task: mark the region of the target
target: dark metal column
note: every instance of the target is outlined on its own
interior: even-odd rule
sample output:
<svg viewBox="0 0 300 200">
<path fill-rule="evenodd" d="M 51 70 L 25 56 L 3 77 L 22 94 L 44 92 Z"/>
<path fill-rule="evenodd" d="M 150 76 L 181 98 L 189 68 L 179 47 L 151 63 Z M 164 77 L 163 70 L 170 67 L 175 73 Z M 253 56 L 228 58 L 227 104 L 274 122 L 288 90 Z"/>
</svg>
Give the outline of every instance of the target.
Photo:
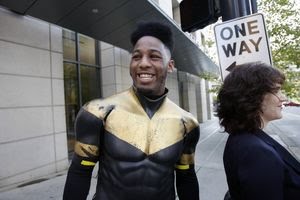
<svg viewBox="0 0 300 200">
<path fill-rule="evenodd" d="M 257 13 L 257 0 L 251 0 L 251 9 L 252 13 Z"/>
<path fill-rule="evenodd" d="M 222 17 L 222 21 L 225 21 L 239 17 L 239 12 L 237 0 L 220 0 L 221 13 Z"/>
<path fill-rule="evenodd" d="M 256 0 L 220 0 L 221 12 L 222 17 L 222 21 L 225 21 L 240 17 L 252 14 L 257 12 L 257 4 Z"/>
<path fill-rule="evenodd" d="M 245 16 L 250 14 L 249 5 L 249 1 L 247 0 L 238 0 L 238 4 L 239 12 L 240 16 Z"/>
</svg>

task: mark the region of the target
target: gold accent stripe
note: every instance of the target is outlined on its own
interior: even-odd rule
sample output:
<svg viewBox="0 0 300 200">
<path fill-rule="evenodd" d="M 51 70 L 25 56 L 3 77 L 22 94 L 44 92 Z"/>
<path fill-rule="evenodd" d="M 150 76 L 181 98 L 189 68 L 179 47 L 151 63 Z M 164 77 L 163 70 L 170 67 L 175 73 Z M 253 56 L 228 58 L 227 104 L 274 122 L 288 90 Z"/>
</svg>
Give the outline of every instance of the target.
<svg viewBox="0 0 300 200">
<path fill-rule="evenodd" d="M 96 163 L 94 162 L 83 160 L 81 161 L 81 165 L 88 166 L 95 166 Z"/>
<path fill-rule="evenodd" d="M 189 169 L 189 165 L 177 165 L 175 166 L 177 169 L 184 170 L 185 170 Z"/>
<path fill-rule="evenodd" d="M 78 141 L 76 141 L 75 144 L 75 153 L 80 156 L 85 157 L 90 157 L 92 155 L 93 156 L 97 156 L 99 155 L 99 151 L 97 146 L 93 145 L 85 144 Z M 88 155 L 89 153 L 90 155 Z"/>
<path fill-rule="evenodd" d="M 187 165 L 192 164 L 194 164 L 194 158 L 195 154 L 193 153 L 191 154 L 182 154 L 181 158 L 180 159 L 180 163 L 183 164 Z"/>
</svg>

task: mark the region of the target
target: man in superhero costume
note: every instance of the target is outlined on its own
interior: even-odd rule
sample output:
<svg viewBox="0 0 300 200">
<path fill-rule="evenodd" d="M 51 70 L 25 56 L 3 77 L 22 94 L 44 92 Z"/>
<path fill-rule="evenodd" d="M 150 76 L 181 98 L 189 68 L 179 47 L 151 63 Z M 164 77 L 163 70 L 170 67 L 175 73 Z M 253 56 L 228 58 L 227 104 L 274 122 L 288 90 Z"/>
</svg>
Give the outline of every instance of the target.
<svg viewBox="0 0 300 200">
<path fill-rule="evenodd" d="M 198 182 L 194 168 L 194 155 L 199 136 L 199 125 L 196 119 L 189 113 L 185 111 L 167 98 L 168 89 L 164 86 L 168 72 L 172 72 L 174 68 L 174 61 L 170 58 L 173 47 L 173 41 L 171 29 L 162 23 L 154 22 L 140 23 L 131 36 L 131 41 L 133 49 L 130 65 L 130 74 L 134 83 L 130 89 L 102 100 L 93 100 L 84 105 L 79 112 L 75 123 L 76 135 L 75 152 L 68 173 L 64 191 L 64 200 L 84 200 L 88 195 L 93 167 L 99 162 L 98 178 L 96 192 L 94 196 L 94 200 L 175 200 L 175 184 L 179 200 L 199 200 Z"/>
</svg>

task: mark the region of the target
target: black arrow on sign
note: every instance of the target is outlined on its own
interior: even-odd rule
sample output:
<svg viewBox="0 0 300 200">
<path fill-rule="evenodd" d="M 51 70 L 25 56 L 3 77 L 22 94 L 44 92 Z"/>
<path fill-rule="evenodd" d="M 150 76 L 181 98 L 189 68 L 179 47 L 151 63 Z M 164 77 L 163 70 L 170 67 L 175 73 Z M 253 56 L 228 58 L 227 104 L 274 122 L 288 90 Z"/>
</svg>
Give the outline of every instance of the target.
<svg viewBox="0 0 300 200">
<path fill-rule="evenodd" d="M 226 68 L 226 72 L 227 71 L 231 72 L 237 65 L 236 66 L 236 61 L 234 62 L 233 63 L 229 65 L 230 66 Z"/>
</svg>

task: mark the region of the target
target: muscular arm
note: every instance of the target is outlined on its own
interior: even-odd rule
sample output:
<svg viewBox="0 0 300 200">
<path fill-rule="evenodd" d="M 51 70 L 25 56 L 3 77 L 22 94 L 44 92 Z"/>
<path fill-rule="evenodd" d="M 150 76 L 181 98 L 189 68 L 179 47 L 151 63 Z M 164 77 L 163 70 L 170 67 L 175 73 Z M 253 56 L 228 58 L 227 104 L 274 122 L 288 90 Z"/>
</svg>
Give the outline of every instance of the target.
<svg viewBox="0 0 300 200">
<path fill-rule="evenodd" d="M 64 200 L 75 200 L 73 199 L 81 200 L 85 200 L 88 194 L 90 186 L 91 177 L 94 166 L 98 160 L 99 148 L 99 136 L 102 129 L 102 121 L 94 115 L 82 108 L 78 114 L 75 124 L 76 138 L 75 146 L 75 150 L 71 165 L 68 172 L 67 179 L 65 185 L 63 197 Z"/>
<path fill-rule="evenodd" d="M 183 153 L 180 160 L 177 162 L 176 169 L 176 184 L 178 196 L 180 200 L 199 200 L 199 187 L 197 178 L 194 167 L 194 156 L 196 145 L 198 141 L 200 133 L 199 128 L 200 127 L 197 127 L 187 134 L 184 140 L 184 148 Z"/>
</svg>

